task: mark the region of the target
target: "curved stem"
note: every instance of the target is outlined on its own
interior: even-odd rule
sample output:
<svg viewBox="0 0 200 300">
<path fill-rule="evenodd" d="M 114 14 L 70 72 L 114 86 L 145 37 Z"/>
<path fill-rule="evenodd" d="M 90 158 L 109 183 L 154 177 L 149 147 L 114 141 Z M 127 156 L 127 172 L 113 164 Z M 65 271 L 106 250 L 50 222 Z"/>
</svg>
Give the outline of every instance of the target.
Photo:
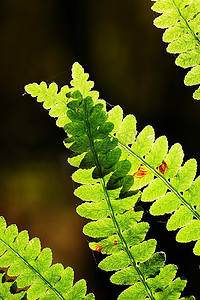
<svg viewBox="0 0 200 300">
<path fill-rule="evenodd" d="M 156 176 L 161 180 L 162 180 L 164 184 L 168 187 L 170 191 L 174 193 L 177 197 L 192 213 L 198 220 L 200 220 L 200 216 L 193 208 L 183 197 L 170 183 L 167 179 L 162 176 L 158 171 L 150 166 L 145 160 L 140 157 L 130 149 L 130 148 L 119 141 L 118 140 L 118 144 L 127 151 L 133 156 L 136 158 L 142 163 L 150 170 L 154 173 L 155 177 Z"/>
<path fill-rule="evenodd" d="M 116 229 L 116 231 L 124 247 L 124 250 L 127 254 L 132 265 L 135 269 L 139 276 L 140 280 L 143 284 L 146 290 L 148 295 L 151 300 L 155 300 L 155 299 L 150 288 L 147 283 L 144 276 L 138 267 L 134 258 L 131 253 L 127 244 L 126 241 L 123 236 L 119 225 L 116 219 L 114 211 L 112 206 L 110 197 L 109 197 L 105 181 L 102 172 L 101 166 L 99 162 L 97 154 L 94 147 L 94 144 L 90 129 L 90 125 L 88 117 L 88 113 L 87 108 L 84 100 L 85 112 L 85 120 L 87 131 L 88 136 L 90 143 L 91 150 L 93 154 L 96 166 L 98 170 L 100 177 L 100 181 L 103 188 L 104 193 L 107 204 L 110 212 L 110 216 L 114 225 Z"/>
</svg>

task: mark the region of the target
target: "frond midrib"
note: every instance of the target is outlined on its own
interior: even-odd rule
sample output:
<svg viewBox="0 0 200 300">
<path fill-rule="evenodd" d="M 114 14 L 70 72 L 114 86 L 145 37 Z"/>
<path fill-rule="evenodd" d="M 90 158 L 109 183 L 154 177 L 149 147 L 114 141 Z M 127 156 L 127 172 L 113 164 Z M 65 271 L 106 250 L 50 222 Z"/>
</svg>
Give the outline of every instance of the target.
<svg viewBox="0 0 200 300">
<path fill-rule="evenodd" d="M 42 279 L 48 287 L 49 288 L 61 299 L 64 300 L 66 299 L 58 292 L 56 288 L 51 285 L 52 284 L 48 282 L 34 267 L 29 264 L 29 262 L 24 259 L 20 254 L 7 243 L 1 238 L 0 237 L 0 242 L 2 242 L 2 244 L 3 244 L 12 252 L 25 263 L 28 267 L 29 268 L 41 278 L 39 279 Z"/>
<path fill-rule="evenodd" d="M 88 112 L 85 104 L 85 118 L 86 118 L 85 122 L 87 130 L 88 137 L 90 142 L 91 151 L 92 151 L 97 168 L 100 175 L 101 176 L 100 181 L 101 184 L 103 189 L 106 201 L 110 212 L 110 216 L 115 227 L 118 235 L 124 247 L 124 249 L 127 254 L 129 258 L 131 263 L 137 272 L 139 276 L 141 281 L 145 288 L 147 292 L 147 293 L 151 300 L 155 300 L 155 299 L 150 288 L 147 283 L 142 273 L 139 268 L 138 268 L 134 258 L 129 250 L 128 246 L 124 238 L 120 229 L 120 227 L 115 217 L 114 211 L 111 202 L 106 186 L 106 184 L 104 178 L 102 174 L 102 171 L 100 163 L 98 159 L 97 153 L 96 153 L 92 136 L 90 128 L 90 126 L 88 118 Z"/>
<path fill-rule="evenodd" d="M 118 144 L 127 151 L 133 156 L 136 158 L 142 163 L 150 170 L 154 173 L 155 176 L 162 180 L 164 184 L 168 187 L 168 189 L 176 195 L 182 203 L 183 204 L 187 207 L 198 220 L 200 220 L 200 216 L 193 208 L 183 197 L 170 183 L 167 179 L 160 174 L 157 170 L 152 167 L 142 158 L 135 153 L 127 146 L 122 143 L 118 140 Z"/>
</svg>

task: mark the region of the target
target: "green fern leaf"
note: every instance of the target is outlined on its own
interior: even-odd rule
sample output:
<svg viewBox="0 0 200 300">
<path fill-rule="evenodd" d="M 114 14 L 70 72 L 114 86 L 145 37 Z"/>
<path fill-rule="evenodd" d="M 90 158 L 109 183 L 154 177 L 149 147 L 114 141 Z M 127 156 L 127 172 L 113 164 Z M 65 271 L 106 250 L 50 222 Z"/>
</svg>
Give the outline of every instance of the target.
<svg viewBox="0 0 200 300">
<path fill-rule="evenodd" d="M 123 117 L 123 111 L 121 107 L 117 105 L 118 106 L 114 106 L 113 109 L 111 109 L 108 113 L 108 118 L 110 122 L 114 124 L 114 127 L 112 131 L 113 134 L 117 132 L 121 126 L 122 121 Z M 135 120 L 132 122 L 135 123 Z"/>
<path fill-rule="evenodd" d="M 57 117 L 57 123 L 56 121 L 57 126 L 62 127 L 69 121 L 66 115 L 67 108 L 66 105 L 66 94 L 70 92 L 70 90 L 68 86 L 67 85 L 62 88 L 58 94 L 58 88 L 56 84 L 52 83 L 51 83 L 48 88 L 46 82 L 41 82 L 39 85 L 35 83 L 26 85 L 25 87 L 25 91 L 30 94 L 31 94 L 32 97 L 37 97 L 37 101 L 39 102 L 43 102 L 43 106 L 44 108 L 49 110 L 49 115 L 53 117 Z"/>
<path fill-rule="evenodd" d="M 75 172 L 73 179 L 85 184 L 75 190 L 75 195 L 87 202 L 78 206 L 77 212 L 84 217 L 94 220 L 84 226 L 83 232 L 89 236 L 99 240 L 90 244 L 91 249 L 110 255 L 100 262 L 99 267 L 106 271 L 116 271 L 118 272 L 126 270 L 131 264 L 137 274 L 137 280 L 133 287 L 138 298 L 140 294 L 140 290 L 138 280 L 142 282 L 142 297 L 147 296 L 151 299 L 154 299 L 153 293 L 157 291 L 151 291 L 150 287 L 145 283 L 144 267 L 143 263 L 146 262 L 151 270 L 155 267 L 152 258 L 155 252 L 156 244 L 156 240 L 143 241 L 148 229 L 147 223 L 140 222 L 142 215 L 141 210 L 132 210 L 139 197 L 139 193 L 127 194 L 133 183 L 132 176 L 127 175 L 131 168 L 129 160 L 119 160 L 123 155 L 116 144 L 114 149 L 112 143 L 107 143 L 106 153 L 103 160 L 101 155 L 102 151 L 101 147 L 95 147 L 96 142 L 103 143 L 103 140 L 108 138 L 113 129 L 111 126 L 102 137 L 98 135 L 99 126 L 105 127 L 108 118 L 101 119 L 101 122 L 94 121 L 97 110 L 91 98 L 79 99 L 80 103 L 78 109 L 79 113 L 85 113 L 85 122 L 68 111 L 68 116 L 71 120 L 70 126 L 65 126 L 66 132 L 69 128 L 69 135 L 76 134 L 70 128 L 77 128 L 76 137 L 83 136 L 85 127 L 85 136 L 87 134 L 88 152 L 83 148 L 77 144 L 76 147 L 80 153 L 81 151 L 85 154 L 79 162 L 79 171 Z M 165 137 L 161 137 L 153 146 L 153 150 L 148 156 L 148 160 L 156 164 L 160 164 L 168 149 L 158 152 L 160 145 L 167 145 Z M 121 132 L 124 132 L 124 124 L 130 128 L 132 132 L 136 133 L 135 124 L 135 118 L 128 116 L 125 121 L 119 128 L 120 134 L 115 136 L 120 137 Z M 99 181 L 89 185 L 90 180 L 85 178 L 86 173 Z M 122 139 L 126 145 L 130 143 L 130 137 L 127 139 Z M 141 271 L 136 265 L 141 263 Z M 73 107 L 73 103 L 67 106 Z M 123 192 L 126 185 L 126 193 Z M 78 130 L 81 125 L 82 131 Z M 83 173 L 83 182 L 81 179 Z M 123 297 L 123 294 L 118 298 Z M 104 109 L 102 105 L 101 109 Z"/>
<path fill-rule="evenodd" d="M 187 85 L 200 85 L 200 45 L 199 32 L 200 16 L 199 12 L 200 2 L 199 0 L 152 0 L 156 3 L 152 6 L 152 10 L 162 14 L 154 20 L 154 24 L 156 27 L 166 29 L 163 35 L 163 41 L 169 43 L 167 50 L 170 53 L 178 54 L 178 57 L 176 59 L 176 64 L 184 68 L 192 68 L 185 77 L 184 83 Z M 194 99 L 200 100 L 200 87 L 193 94 Z"/>
<path fill-rule="evenodd" d="M 181 228 L 177 235 L 177 241 L 182 242 L 186 242 L 195 241 L 200 239 L 200 225 L 198 221 L 197 220 L 193 220 L 188 224 L 184 226 L 186 227 Z"/>
<path fill-rule="evenodd" d="M 85 73 L 84 70 L 81 65 L 76 62 L 75 62 L 72 69 L 72 78 L 73 78 L 71 82 L 72 87 L 74 87 L 74 89 L 80 91 L 80 92 L 83 96 L 84 97 L 90 96 L 91 97 L 95 100 L 97 100 L 99 96 L 99 93 L 96 91 L 91 91 L 94 85 L 94 82 L 92 81 L 88 81 L 89 75 L 90 74 Z M 73 92 L 73 89 L 72 90 Z"/>
<path fill-rule="evenodd" d="M 127 145 L 134 140 L 134 136 L 136 135 L 136 120 L 134 116 L 133 115 L 129 115 L 125 117 L 121 123 L 121 124 L 118 130 L 116 135 L 117 139 L 119 139 L 123 141 L 123 143 Z"/>
<path fill-rule="evenodd" d="M 15 284 L 16 284 L 18 288 L 23 288 L 28 287 L 27 293 L 23 292 L 12 294 L 10 290 L 13 285 L 13 282 L 8 282 L 2 283 L 2 276 L 0 283 L 0 296 L 5 297 L 1 299 L 24 299 L 25 294 L 27 294 L 27 298 L 31 300 L 38 299 L 44 300 L 57 299 L 69 300 L 76 299 L 94 299 L 93 293 L 87 298 L 86 294 L 86 284 L 84 280 L 79 280 L 73 287 L 74 273 L 71 267 L 65 268 L 60 264 L 56 264 L 52 265 L 52 251 L 48 248 L 44 248 L 41 252 L 41 245 L 38 238 L 34 238 L 29 241 L 29 237 L 27 231 L 23 231 L 19 233 L 16 225 L 11 225 L 7 227 L 4 218 L 0 217 L 0 267 L 4 268 L 8 268 L 7 274 L 11 277 L 16 276 Z"/>
<path fill-rule="evenodd" d="M 141 193 L 137 190 L 153 183 L 155 175 L 159 175 L 157 179 L 164 185 L 161 192 L 164 196 L 170 186 L 166 184 L 168 177 L 161 176 L 157 169 L 167 156 L 169 163 L 173 164 L 173 157 L 178 153 L 177 162 L 171 171 L 171 176 L 182 179 L 185 167 L 179 175 L 179 168 L 182 162 L 182 154 L 180 146 L 174 146 L 168 154 L 168 142 L 165 136 L 159 138 L 154 141 L 154 129 L 149 125 L 137 136 L 135 116 L 129 115 L 124 118 L 122 109 L 118 106 L 107 112 L 105 102 L 96 98 L 90 90 L 93 85 L 88 79 L 88 74 L 85 75 L 79 64 L 75 63 L 72 69 L 73 78 L 71 90 L 66 99 L 68 122 L 63 126 L 68 136 L 64 143 L 66 147 L 75 152 L 68 162 L 79 169 L 73 174 L 73 180 L 81 184 L 75 191 L 75 195 L 84 201 L 77 209 L 78 214 L 93 221 L 84 225 L 83 232 L 95 240 L 89 244 L 92 250 L 109 255 L 100 262 L 99 267 L 107 271 L 115 271 L 110 280 L 119 284 L 126 283 L 131 286 L 122 293 L 118 299 L 167 299 L 171 293 L 174 299 L 179 299 L 181 292 L 184 288 L 186 281 L 179 278 L 175 279 L 177 266 L 165 265 L 165 254 L 156 252 L 156 243 L 155 239 L 145 240 L 149 225 L 141 221 L 143 210 L 136 206 L 141 197 Z M 194 172 L 191 170 L 189 180 L 184 181 L 183 187 L 187 188 L 191 183 Z M 195 163 L 188 162 L 185 169 L 192 169 L 190 165 Z M 152 200 L 161 195 L 156 193 Z"/>
<path fill-rule="evenodd" d="M 193 214 L 184 206 L 180 206 L 174 214 L 172 215 L 167 224 L 167 229 L 170 230 L 175 230 L 179 228 L 181 228 L 190 223 L 193 219 Z"/>
</svg>

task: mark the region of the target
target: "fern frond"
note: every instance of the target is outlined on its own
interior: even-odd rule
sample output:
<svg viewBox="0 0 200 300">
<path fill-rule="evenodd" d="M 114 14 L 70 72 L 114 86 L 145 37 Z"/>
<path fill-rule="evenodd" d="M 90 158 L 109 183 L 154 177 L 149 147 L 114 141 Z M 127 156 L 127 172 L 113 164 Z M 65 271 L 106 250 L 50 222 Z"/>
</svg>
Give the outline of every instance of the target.
<svg viewBox="0 0 200 300">
<path fill-rule="evenodd" d="M 154 134 L 150 127 L 146 127 L 138 136 L 132 144 L 126 145 L 119 140 L 118 141 L 124 152 L 124 157 L 127 157 L 132 163 L 132 167 L 131 171 L 134 178 L 133 190 L 138 189 L 142 189 L 141 200 L 145 202 L 154 202 L 150 209 L 151 214 L 154 215 L 172 214 L 167 223 L 167 230 L 175 230 L 180 229 L 175 239 L 180 242 L 184 242 L 197 241 L 194 250 L 195 255 L 200 255 L 199 243 L 200 237 L 200 204 L 199 200 L 200 192 L 200 180 L 199 176 L 194 182 L 194 179 L 196 174 L 197 164 L 195 159 L 189 159 L 182 167 L 183 158 L 184 154 L 181 145 L 177 143 L 170 148 L 169 153 L 167 150 L 167 140 L 164 136 L 159 138 L 152 144 Z M 140 147 L 147 141 L 147 147 Z M 152 134 L 149 134 L 151 130 Z M 149 138 L 151 142 L 148 141 Z"/>
<path fill-rule="evenodd" d="M 80 169 L 73 174 L 73 180 L 83 184 L 75 190 L 75 195 L 86 202 L 78 206 L 77 212 L 82 216 L 93 220 L 84 226 L 83 232 L 87 235 L 98 240 L 90 243 L 91 249 L 109 255 L 99 263 L 99 267 L 106 271 L 117 271 L 111 278 L 112 283 L 133 285 L 119 296 L 119 299 L 133 299 L 135 293 L 135 299 L 156 299 L 158 291 L 161 287 L 158 283 L 157 274 L 161 274 L 165 264 L 165 257 L 164 253 L 155 253 L 156 245 L 156 241 L 152 239 L 144 241 L 149 225 L 145 222 L 141 222 L 142 212 L 140 208 L 133 209 L 141 193 L 129 191 L 133 183 L 133 176 L 128 175 L 132 165 L 128 159 L 121 159 L 121 151 L 118 145 L 116 137 L 110 137 L 110 133 L 114 128 L 113 123 L 107 121 L 108 116 L 102 104 L 95 104 L 90 97 L 84 98 L 79 94 L 77 99 L 68 103 L 69 110 L 67 114 L 72 121 L 64 127 L 69 136 L 65 142 L 68 147 L 68 138 L 70 143 L 69 148 L 76 152 L 81 160 L 75 162 Z M 171 294 L 175 293 L 173 299 L 179 299 L 180 293 L 185 288 L 186 281 L 179 279 L 174 279 L 176 273 L 169 272 L 167 277 L 166 284 L 163 285 L 160 294 L 167 295 L 168 288 Z M 132 116 L 128 116 L 120 127 L 118 136 L 120 137 L 129 122 L 133 125 L 129 127 L 131 133 L 135 130 L 135 118 Z M 124 143 L 130 143 L 131 135 L 127 134 L 124 139 Z M 176 285 L 176 280 L 180 283 Z"/>
<path fill-rule="evenodd" d="M 125 284 L 131 286 L 120 295 L 118 299 L 167 299 L 169 295 L 178 300 L 186 284 L 186 280 L 175 278 L 177 267 L 173 265 L 165 265 L 165 256 L 163 252 L 156 253 L 156 243 L 155 239 L 145 240 L 149 225 L 141 220 L 143 214 L 142 209 L 136 206 L 142 194 L 138 189 L 152 182 L 155 175 L 152 170 L 158 173 L 157 168 L 162 162 L 167 153 L 167 137 L 158 138 L 154 143 L 154 131 L 152 127 L 148 126 L 137 136 L 135 116 L 129 115 L 123 119 L 123 111 L 119 106 L 115 107 L 110 111 L 106 111 L 105 102 L 94 97 L 82 94 L 86 85 L 88 90 L 92 85 L 87 85 L 88 76 L 84 76 L 83 70 L 76 62 L 72 68 L 74 77 L 80 78 L 77 83 L 73 80 L 73 87 L 67 95 L 67 117 L 70 121 L 65 124 L 64 129 L 68 136 L 64 142 L 65 146 L 75 153 L 68 162 L 79 169 L 73 174 L 73 180 L 81 184 L 75 191 L 75 195 L 84 201 L 77 209 L 78 214 L 93 221 L 84 226 L 83 232 L 96 240 L 90 243 L 91 249 L 109 255 L 100 262 L 99 267 L 107 271 L 115 271 L 111 278 L 112 282 L 116 284 Z M 149 170 L 137 163 L 144 161 Z M 177 168 L 182 162 L 177 159 Z M 133 150 L 140 154 L 133 154 Z M 176 173 L 174 168 L 171 173 Z"/>
<path fill-rule="evenodd" d="M 178 66 L 185 68 L 192 68 L 185 77 L 184 83 L 187 85 L 200 85 L 200 40 L 199 36 L 200 26 L 200 0 L 152 0 L 156 2 L 152 7 L 152 10 L 162 14 L 154 20 L 154 25 L 159 28 L 166 28 L 166 29 L 163 35 L 163 41 L 169 43 L 167 50 L 170 53 L 179 54 L 175 61 Z M 193 94 L 194 99 L 200 100 L 200 86 Z"/>
<path fill-rule="evenodd" d="M 21 292 L 13 295 L 10 290 L 13 284 L 13 282 L 0 283 L 0 294 L 3 298 L 1 299 L 27 299 L 23 297 L 26 293 L 28 300 L 41 299 L 41 300 L 60 299 L 67 300 L 78 299 L 94 299 L 94 295 L 89 293 L 86 297 L 86 284 L 85 280 L 80 280 L 73 285 L 74 275 L 73 269 L 69 267 L 65 268 L 60 264 L 56 264 L 52 265 L 52 251 L 48 248 L 44 248 L 41 252 L 41 245 L 38 238 L 34 238 L 29 241 L 29 237 L 27 231 L 22 231 L 19 233 L 16 225 L 11 225 L 7 227 L 5 220 L 2 216 L 0 219 L 0 267 L 4 268 L 8 268 L 7 275 L 11 277 L 17 277 L 15 281 L 18 288 L 23 288 L 28 287 L 27 293 Z"/>
</svg>

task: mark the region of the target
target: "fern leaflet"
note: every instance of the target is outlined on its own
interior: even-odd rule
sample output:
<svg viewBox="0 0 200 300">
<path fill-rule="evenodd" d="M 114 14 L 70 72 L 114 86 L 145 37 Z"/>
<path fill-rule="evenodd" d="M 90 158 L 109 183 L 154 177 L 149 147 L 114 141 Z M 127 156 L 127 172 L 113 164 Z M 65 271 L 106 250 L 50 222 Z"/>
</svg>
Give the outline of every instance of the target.
<svg viewBox="0 0 200 300">
<path fill-rule="evenodd" d="M 200 40 L 199 36 L 200 24 L 200 0 L 152 0 L 156 2 L 152 7 L 152 10 L 162 14 L 154 20 L 154 25 L 159 28 L 166 28 L 166 29 L 163 35 L 163 41 L 169 43 L 167 50 L 170 53 L 178 54 L 178 57 L 176 59 L 176 64 L 181 67 L 186 68 L 192 68 L 185 77 L 184 83 L 187 85 L 200 85 Z M 200 100 L 200 86 L 193 94 L 194 99 Z"/>
<path fill-rule="evenodd" d="M 58 94 L 58 87 L 56 83 L 51 83 L 48 88 L 46 82 L 41 82 L 39 85 L 35 83 L 29 86 L 28 91 L 33 97 L 37 96 L 37 101 L 39 102 L 43 102 L 43 106 L 45 109 L 49 109 L 49 114 L 53 117 L 57 117 L 57 123 L 56 121 L 57 126 L 62 127 L 69 121 L 67 117 L 66 116 L 67 107 L 66 106 L 66 95 L 70 90 L 68 86 L 67 85 L 63 87 L 62 88 Z"/>
<path fill-rule="evenodd" d="M 67 93 L 68 101 L 66 101 L 67 109 L 67 117 L 70 121 L 65 124 L 64 129 L 68 135 L 64 142 L 66 147 L 76 153 L 69 159 L 69 163 L 79 168 L 73 175 L 73 181 L 83 184 L 75 190 L 75 194 L 85 202 L 76 209 L 81 216 L 93 220 L 85 225 L 83 230 L 85 234 L 96 240 L 90 243 L 91 249 L 109 255 L 99 263 L 99 268 L 108 271 L 116 271 L 111 277 L 112 283 L 131 285 L 119 295 L 118 299 L 165 299 L 172 297 L 171 299 L 179 299 L 181 292 L 185 288 L 186 281 L 179 278 L 175 279 L 177 267 L 173 265 L 165 265 L 165 256 L 163 252 L 155 253 L 156 243 L 155 239 L 144 240 L 149 227 L 148 223 L 141 221 L 142 215 L 142 209 L 135 206 L 141 196 L 139 188 L 153 181 L 154 174 L 149 170 L 139 170 L 138 159 L 131 151 L 135 147 L 140 152 L 140 159 L 145 156 L 145 164 L 150 166 L 154 171 L 162 162 L 163 157 L 167 153 L 165 137 L 159 139 L 154 143 L 151 126 L 147 128 L 138 136 L 139 144 L 129 148 L 136 133 L 136 121 L 134 116 L 130 115 L 122 120 L 123 113 L 119 105 L 107 113 L 105 101 L 92 97 L 88 88 L 83 96 L 84 86 L 88 87 L 87 82 L 88 76 L 85 75 L 81 66 L 76 62 L 72 68 L 73 80 L 73 88 Z M 29 92 L 33 85 L 27 85 L 25 90 Z M 138 172 L 138 181 L 135 177 Z M 158 151 L 159 146 L 163 149 Z"/>
<path fill-rule="evenodd" d="M 15 284 L 19 288 L 23 288 L 28 287 L 28 291 L 14 294 L 12 290 L 13 283 L 11 282 L 0 283 L 0 296 L 4 299 L 25 299 L 34 300 L 39 299 L 43 300 L 58 299 L 66 300 L 79 299 L 85 299 L 90 300 L 94 299 L 94 295 L 89 293 L 86 297 L 86 284 L 85 280 L 80 280 L 73 286 L 74 274 L 72 268 L 68 267 L 65 270 L 61 264 L 56 264 L 52 265 L 52 254 L 50 248 L 44 248 L 41 252 L 41 246 L 38 238 L 34 238 L 29 241 L 29 237 L 27 231 L 22 231 L 19 233 L 16 225 L 11 225 L 7 227 L 4 218 L 0 217 L 0 267 L 4 268 L 8 268 L 7 274 L 11 277 L 16 276 Z"/>
</svg>

